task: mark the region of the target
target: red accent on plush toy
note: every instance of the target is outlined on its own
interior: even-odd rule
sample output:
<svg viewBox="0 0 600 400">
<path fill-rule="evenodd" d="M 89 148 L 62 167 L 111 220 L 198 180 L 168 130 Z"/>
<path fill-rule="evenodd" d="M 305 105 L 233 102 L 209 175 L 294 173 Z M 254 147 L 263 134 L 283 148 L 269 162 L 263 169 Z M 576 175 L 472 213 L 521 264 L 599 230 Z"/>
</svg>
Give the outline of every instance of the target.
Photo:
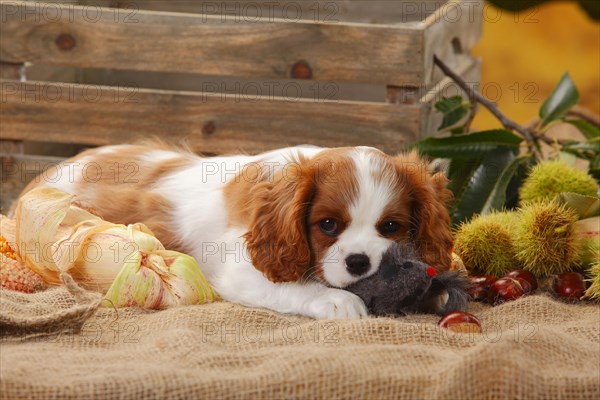
<svg viewBox="0 0 600 400">
<path fill-rule="evenodd" d="M 429 277 L 432 277 L 436 275 L 436 272 L 434 268 L 430 266 L 428 266 L 426 271 Z"/>
</svg>

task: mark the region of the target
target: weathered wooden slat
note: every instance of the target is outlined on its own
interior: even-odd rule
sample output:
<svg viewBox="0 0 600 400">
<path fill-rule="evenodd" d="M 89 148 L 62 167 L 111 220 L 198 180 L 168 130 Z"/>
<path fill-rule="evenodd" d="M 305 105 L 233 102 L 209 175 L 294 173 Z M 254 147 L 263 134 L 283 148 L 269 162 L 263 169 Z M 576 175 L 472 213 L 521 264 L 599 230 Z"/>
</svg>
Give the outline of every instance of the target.
<svg viewBox="0 0 600 400">
<path fill-rule="evenodd" d="M 422 114 L 422 126 L 421 131 L 434 135 L 438 127 L 442 124 L 443 114 L 434 110 L 434 104 L 444 98 L 459 95 L 466 99 L 469 97 L 451 78 L 445 77 L 433 87 L 426 91 L 420 99 L 420 103 L 423 107 Z M 455 70 L 465 81 L 470 87 L 477 91 L 479 90 L 479 84 L 481 72 L 481 64 L 479 59 L 467 58 L 469 59 Z"/>
<path fill-rule="evenodd" d="M 1 185 L 0 194 L 0 213 L 6 215 L 10 208 L 13 201 L 17 198 L 24 187 L 33 179 L 57 179 L 54 173 L 48 168 L 64 159 L 57 157 L 0 154 L 0 181 Z"/>
<path fill-rule="evenodd" d="M 4 155 L 8 155 L 23 154 L 24 152 L 24 144 L 22 141 L 14 140 L 6 140 L 2 137 L 0 140 L 0 156 Z"/>
<path fill-rule="evenodd" d="M 137 11 L 131 16 L 126 10 L 114 8 L 89 8 L 80 6 L 11 1 L 1 3 L 0 50 L 0 61 L 51 64 L 70 66 L 201 73 L 214 75 L 247 76 L 259 79 L 298 77 L 326 80 L 399 85 L 422 85 L 426 78 L 423 55 L 423 29 L 417 26 L 359 24 L 355 23 L 291 22 L 275 19 L 244 20 L 224 19 L 220 16 L 149 11 Z"/>
<path fill-rule="evenodd" d="M 23 81 L 25 80 L 25 66 L 24 64 L 0 62 L 0 79 L 9 79 Z M 24 150 L 24 145 L 23 141 L 17 140 L 8 140 L 0 136 L 0 157 L 5 154 L 23 154 Z"/>
<path fill-rule="evenodd" d="M 445 77 L 442 71 L 434 67 L 433 60 L 435 54 L 449 66 L 454 69 L 460 69 L 465 63 L 465 58 L 469 57 L 470 51 L 477 43 L 482 34 L 484 0 L 449 0 L 434 13 L 427 17 L 423 23 L 424 27 L 424 71 L 431 71 L 425 78 L 426 86 L 432 83 L 437 83 Z"/>
<path fill-rule="evenodd" d="M 17 63 L 3 62 L 0 61 L 0 79 L 12 79 L 25 80 L 25 64 L 21 63 Z"/>
<path fill-rule="evenodd" d="M 3 138 L 19 140 L 37 140 L 101 145 L 115 143 L 130 142 L 143 137 L 155 136 L 178 141 L 186 140 L 196 150 L 217 153 L 243 151 L 256 152 L 279 147 L 307 143 L 326 146 L 372 145 L 389 152 L 397 151 L 420 138 L 421 105 L 399 107 L 393 104 L 381 103 L 303 100 L 288 100 L 275 98 L 243 99 L 234 95 L 210 94 L 86 85 L 12 81 L 4 80 L 0 82 L 0 96 L 3 107 L 1 118 Z"/>
<path fill-rule="evenodd" d="M 251 19 L 259 17 L 270 17 L 285 19 L 294 22 L 300 20 L 328 22 L 355 22 L 381 24 L 393 24 L 415 22 L 421 22 L 443 5 L 448 0 L 299 0 L 217 0 L 117 0 L 80 0 L 79 3 L 94 6 L 105 6 L 144 10 L 167 11 L 208 14 L 213 15 L 234 15 L 244 18 Z"/>
<path fill-rule="evenodd" d="M 34 66 L 28 68 L 29 80 L 50 81 L 117 86 L 141 87 L 151 89 L 236 94 L 247 97 L 264 96 L 284 97 L 289 95 L 312 99 L 317 98 L 329 100 L 338 100 L 380 102 L 385 101 L 385 86 L 381 85 L 357 84 L 349 82 L 332 82 L 273 79 L 261 80 L 250 78 L 219 76 L 207 76 L 196 74 L 144 71 L 128 71 L 87 68 L 76 68 L 52 66 Z M 73 72 L 74 79 L 59 77 L 59 79 L 49 78 L 46 72 L 51 69 L 68 70 Z"/>
</svg>

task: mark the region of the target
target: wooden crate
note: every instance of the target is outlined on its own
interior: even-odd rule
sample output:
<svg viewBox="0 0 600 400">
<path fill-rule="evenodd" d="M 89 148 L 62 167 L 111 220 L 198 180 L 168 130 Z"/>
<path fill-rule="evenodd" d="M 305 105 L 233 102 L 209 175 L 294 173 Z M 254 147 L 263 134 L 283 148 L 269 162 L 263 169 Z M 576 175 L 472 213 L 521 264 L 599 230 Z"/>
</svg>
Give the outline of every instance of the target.
<svg viewBox="0 0 600 400">
<path fill-rule="evenodd" d="M 252 152 L 305 143 L 326 146 L 372 145 L 392 153 L 425 136 L 434 134 L 440 118 L 432 111 L 435 100 L 459 92 L 432 63 L 434 54 L 475 85 L 479 79 L 479 63 L 468 54 L 481 35 L 483 0 L 393 1 L 388 0 L 272 1 L 227 0 L 211 1 L 73 1 L 51 2 L 0 0 L 0 56 L 1 140 L 94 145 L 128 142 L 151 135 L 188 143 L 193 149 L 207 153 Z"/>
</svg>

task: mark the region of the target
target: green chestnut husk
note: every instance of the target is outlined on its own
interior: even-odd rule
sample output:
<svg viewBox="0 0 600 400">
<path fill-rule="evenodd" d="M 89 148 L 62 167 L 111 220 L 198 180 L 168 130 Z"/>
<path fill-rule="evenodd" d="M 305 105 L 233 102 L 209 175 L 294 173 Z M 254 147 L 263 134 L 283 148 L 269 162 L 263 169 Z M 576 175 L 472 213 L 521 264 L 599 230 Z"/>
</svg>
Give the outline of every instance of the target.
<svg viewBox="0 0 600 400">
<path fill-rule="evenodd" d="M 540 277 L 570 271 L 582 262 L 581 253 L 583 249 L 583 243 L 577 235 L 575 227 L 578 217 L 574 211 L 556 202 L 542 201 L 528 204 L 517 212 L 519 221 L 517 228 L 514 242 L 517 257 L 525 269 Z"/>
<path fill-rule="evenodd" d="M 559 194 L 565 192 L 575 193 L 586 196 L 597 196 L 599 188 L 597 183 L 590 175 L 583 171 L 574 168 L 562 161 L 558 160 L 545 161 L 533 167 L 522 185 L 519 193 L 521 204 L 554 199 Z"/>
<path fill-rule="evenodd" d="M 597 260 L 588 270 L 589 279 L 586 280 L 590 283 L 585 293 L 584 297 L 588 299 L 600 302 L 600 262 L 597 257 Z M 600 253 L 595 256 L 600 257 Z"/>
<path fill-rule="evenodd" d="M 476 216 L 469 221 L 460 225 L 455 232 L 454 250 L 462 259 L 469 273 L 491 275 L 499 278 L 511 270 L 520 269 L 516 253 L 516 249 L 513 242 L 515 229 L 518 222 L 517 214 L 513 212 L 494 212 L 489 214 Z"/>
</svg>

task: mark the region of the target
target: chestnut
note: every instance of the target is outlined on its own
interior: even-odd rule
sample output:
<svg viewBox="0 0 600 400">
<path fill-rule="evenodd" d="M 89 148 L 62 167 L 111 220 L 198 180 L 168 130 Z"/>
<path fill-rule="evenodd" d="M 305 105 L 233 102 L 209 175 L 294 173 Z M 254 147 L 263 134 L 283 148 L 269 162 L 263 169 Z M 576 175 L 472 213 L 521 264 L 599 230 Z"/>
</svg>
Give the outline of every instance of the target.
<svg viewBox="0 0 600 400">
<path fill-rule="evenodd" d="M 473 315 L 469 313 L 465 312 L 455 312 L 447 314 L 438 321 L 438 325 L 443 328 L 450 330 L 454 332 L 467 333 L 481 333 L 482 329 L 480 321 Z"/>
<path fill-rule="evenodd" d="M 566 272 L 559 275 L 554 278 L 552 288 L 557 295 L 563 299 L 574 300 L 580 299 L 584 295 L 585 289 L 585 283 L 583 275 L 577 272 Z"/>
<path fill-rule="evenodd" d="M 520 269 L 522 270 L 515 270 L 508 273 L 503 277 L 511 278 L 519 280 L 526 294 L 535 291 L 538 287 L 538 283 L 536 277 L 529 271 Z"/>
<path fill-rule="evenodd" d="M 499 304 L 508 301 L 516 299 L 524 295 L 525 291 L 523 286 L 519 280 L 512 278 L 505 277 L 499 279 L 490 286 L 488 296 L 488 301 L 492 304 Z"/>
<path fill-rule="evenodd" d="M 494 277 L 489 275 L 481 276 L 473 275 L 475 276 L 469 276 L 469 285 L 466 291 L 470 296 L 472 300 L 477 301 L 483 301 L 487 299 L 488 295 L 489 286 L 496 280 Z"/>
</svg>

